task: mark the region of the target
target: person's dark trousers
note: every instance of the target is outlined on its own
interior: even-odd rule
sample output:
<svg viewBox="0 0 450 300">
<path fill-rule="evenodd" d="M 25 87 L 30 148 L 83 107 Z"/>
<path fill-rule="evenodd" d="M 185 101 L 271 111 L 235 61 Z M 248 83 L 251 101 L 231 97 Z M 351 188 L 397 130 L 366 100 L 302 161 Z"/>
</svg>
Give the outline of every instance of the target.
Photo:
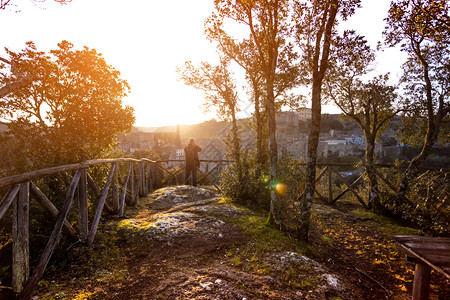
<svg viewBox="0 0 450 300">
<path fill-rule="evenodd" d="M 187 164 L 186 165 L 185 182 L 186 185 L 189 184 L 189 178 L 191 175 L 192 179 L 192 185 L 195 186 L 197 185 L 197 167 L 195 166 L 191 166 Z"/>
</svg>

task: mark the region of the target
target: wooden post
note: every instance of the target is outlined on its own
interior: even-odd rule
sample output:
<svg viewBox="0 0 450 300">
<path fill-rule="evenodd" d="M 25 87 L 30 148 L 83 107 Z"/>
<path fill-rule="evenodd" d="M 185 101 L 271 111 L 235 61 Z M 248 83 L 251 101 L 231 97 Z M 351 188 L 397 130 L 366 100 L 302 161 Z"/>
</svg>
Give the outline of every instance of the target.
<svg viewBox="0 0 450 300">
<path fill-rule="evenodd" d="M 118 167 L 117 163 L 114 163 L 115 167 L 115 171 L 113 177 L 111 189 L 112 195 L 112 205 L 113 213 L 115 214 L 119 214 L 119 206 L 120 208 L 119 201 L 119 197 L 118 178 Z"/>
<path fill-rule="evenodd" d="M 20 189 L 20 184 L 15 184 L 14 187 L 13 185 L 5 196 L 0 203 L 0 219 L 2 218 L 4 214 L 7 210 L 17 195 Z"/>
<path fill-rule="evenodd" d="M 134 167 L 132 162 L 130 162 L 130 173 L 128 182 L 129 188 L 128 190 L 127 188 L 126 200 L 126 204 L 133 207 L 134 203 Z"/>
<path fill-rule="evenodd" d="M 12 282 L 13 292 L 17 295 L 24 289 L 25 285 L 28 280 L 30 271 L 29 266 L 29 182 L 25 182 L 20 185 L 18 196 L 13 203 L 13 213 L 12 236 Z"/>
<path fill-rule="evenodd" d="M 146 164 L 146 186 L 145 191 L 146 195 L 148 195 L 151 187 L 150 186 L 151 167 L 150 163 L 148 161 Z"/>
<path fill-rule="evenodd" d="M 139 197 L 143 197 L 144 195 L 144 189 L 143 191 L 144 183 L 144 169 L 143 162 L 141 162 L 139 163 L 138 180 L 138 189 L 137 194 Z"/>
<path fill-rule="evenodd" d="M 78 218 L 79 222 L 79 230 L 80 238 L 83 242 L 87 242 L 88 230 L 88 203 L 87 184 L 88 176 L 86 168 L 82 168 L 84 169 L 80 169 L 80 179 L 78 189 L 78 208 L 79 214 Z"/>
<path fill-rule="evenodd" d="M 139 189 L 138 182 L 136 182 L 136 177 L 137 173 L 134 166 L 133 166 L 131 175 L 131 187 L 130 185 L 131 193 L 131 204 L 132 206 L 136 206 L 139 193 Z"/>
<path fill-rule="evenodd" d="M 90 247 L 93 243 L 97 229 L 106 200 L 106 198 L 108 194 L 109 187 L 112 181 L 116 168 L 117 164 L 115 163 L 111 165 L 111 170 L 104 188 L 103 189 L 101 196 L 99 200 L 95 216 L 94 216 L 88 238 L 88 244 Z"/>
<path fill-rule="evenodd" d="M 58 240 L 58 236 L 60 235 L 62 228 L 70 209 L 73 199 L 75 192 L 77 186 L 81 175 L 81 171 L 79 169 L 75 174 L 69 187 L 63 206 L 60 211 L 59 215 L 54 228 L 38 264 L 34 270 L 32 275 L 27 282 L 25 287 L 20 297 L 22 299 L 30 299 L 33 290 L 42 276 L 53 252 L 55 246 Z"/>
<path fill-rule="evenodd" d="M 87 179 L 89 187 L 93 190 L 95 194 L 97 199 L 99 199 L 101 196 L 101 192 L 97 185 L 91 176 L 87 172 Z M 113 213 L 113 208 L 107 203 L 105 203 L 105 208 L 107 212 Z"/>
<path fill-rule="evenodd" d="M 127 188 L 128 184 L 131 174 L 131 162 L 128 167 L 128 169 L 126 177 L 123 184 L 122 190 L 122 194 L 120 199 L 119 208 L 119 216 L 122 217 L 124 213 L 124 209 L 127 196 Z"/>
<path fill-rule="evenodd" d="M 149 189 L 150 191 L 153 190 L 154 183 L 152 182 L 154 181 L 153 170 L 155 168 L 153 164 L 152 163 L 148 164 L 150 165 L 150 171 L 148 175 L 149 177 Z"/>
<path fill-rule="evenodd" d="M 158 167 L 156 162 L 152 167 L 153 167 L 152 182 L 152 189 L 155 189 L 156 188 L 157 178 L 157 169 Z"/>
<path fill-rule="evenodd" d="M 429 300 L 429 291 L 430 277 L 431 269 L 429 265 L 420 261 L 416 263 L 414 279 L 412 295 L 412 300 Z"/>
<path fill-rule="evenodd" d="M 330 165 L 329 167 L 328 165 L 328 195 L 328 203 L 331 204 L 333 200 L 332 182 L 332 168 L 334 168 Z"/>
</svg>

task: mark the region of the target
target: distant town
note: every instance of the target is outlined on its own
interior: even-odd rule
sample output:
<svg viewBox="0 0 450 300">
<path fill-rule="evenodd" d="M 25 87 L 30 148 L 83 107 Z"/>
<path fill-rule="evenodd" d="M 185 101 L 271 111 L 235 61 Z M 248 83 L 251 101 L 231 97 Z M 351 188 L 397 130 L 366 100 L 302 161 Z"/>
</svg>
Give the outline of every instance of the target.
<svg viewBox="0 0 450 300">
<path fill-rule="evenodd" d="M 193 125 L 183 125 L 160 127 L 133 127 L 131 133 L 119 135 L 120 149 L 127 153 L 131 153 L 139 149 L 156 151 L 162 160 L 184 159 L 183 147 L 190 137 L 194 137 L 203 150 L 200 154 L 200 159 L 209 159 L 213 160 L 226 159 L 227 147 L 225 141 L 231 127 L 230 122 L 219 122 L 214 119 Z M 366 144 L 363 132 L 354 122 L 343 118 L 338 114 L 322 114 L 321 131 L 318 149 L 319 160 L 330 162 L 354 162 L 363 159 Z M 306 156 L 309 127 L 311 119 L 311 111 L 307 107 L 296 111 L 283 111 L 278 114 L 276 119 L 277 125 L 277 138 L 279 155 L 284 152 L 288 153 L 294 158 L 306 160 Z M 379 163 L 393 163 L 397 160 L 401 161 L 411 159 L 420 149 L 414 149 L 411 145 L 402 143 L 399 131 L 402 125 L 400 117 L 395 117 L 376 143 L 376 152 Z M 450 145 L 435 145 L 433 153 L 426 162 L 428 166 L 450 168 Z M 252 118 L 239 119 L 240 137 L 244 149 L 254 149 L 255 136 L 252 130 Z"/>
</svg>

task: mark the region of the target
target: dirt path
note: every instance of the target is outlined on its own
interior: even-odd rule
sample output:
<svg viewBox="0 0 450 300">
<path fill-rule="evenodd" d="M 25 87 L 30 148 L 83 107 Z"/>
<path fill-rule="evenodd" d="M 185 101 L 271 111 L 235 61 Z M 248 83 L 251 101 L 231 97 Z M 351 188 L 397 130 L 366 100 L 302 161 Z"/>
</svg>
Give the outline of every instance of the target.
<svg viewBox="0 0 450 300">
<path fill-rule="evenodd" d="M 411 291 L 412 269 L 397 252 L 391 240 L 392 234 L 409 233 L 408 229 L 380 220 L 350 204 L 344 204 L 334 208 L 318 204 L 314 205 L 311 244 L 303 244 L 265 225 L 265 216 L 234 205 L 225 201 L 212 191 L 206 189 L 183 186 L 164 188 L 154 193 L 135 210 L 128 213 L 127 218 L 119 221 L 115 220 L 105 225 L 103 229 L 107 234 L 99 238 L 96 248 L 73 261 L 70 271 L 50 274 L 38 290 L 37 299 L 270 299 L 408 299 Z M 433 275 L 432 299 L 446 299 L 450 294 L 449 283 Z"/>
</svg>

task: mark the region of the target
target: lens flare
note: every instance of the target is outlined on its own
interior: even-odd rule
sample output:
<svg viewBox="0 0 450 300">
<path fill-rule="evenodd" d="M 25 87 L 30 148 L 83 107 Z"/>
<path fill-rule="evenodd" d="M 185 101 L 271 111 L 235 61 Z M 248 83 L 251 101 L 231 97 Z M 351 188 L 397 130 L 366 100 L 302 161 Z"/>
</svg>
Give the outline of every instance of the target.
<svg viewBox="0 0 450 300">
<path fill-rule="evenodd" d="M 283 194 L 284 196 L 287 190 L 287 185 L 280 183 L 279 183 L 275 185 L 275 189 L 277 193 L 283 196 Z"/>
</svg>

